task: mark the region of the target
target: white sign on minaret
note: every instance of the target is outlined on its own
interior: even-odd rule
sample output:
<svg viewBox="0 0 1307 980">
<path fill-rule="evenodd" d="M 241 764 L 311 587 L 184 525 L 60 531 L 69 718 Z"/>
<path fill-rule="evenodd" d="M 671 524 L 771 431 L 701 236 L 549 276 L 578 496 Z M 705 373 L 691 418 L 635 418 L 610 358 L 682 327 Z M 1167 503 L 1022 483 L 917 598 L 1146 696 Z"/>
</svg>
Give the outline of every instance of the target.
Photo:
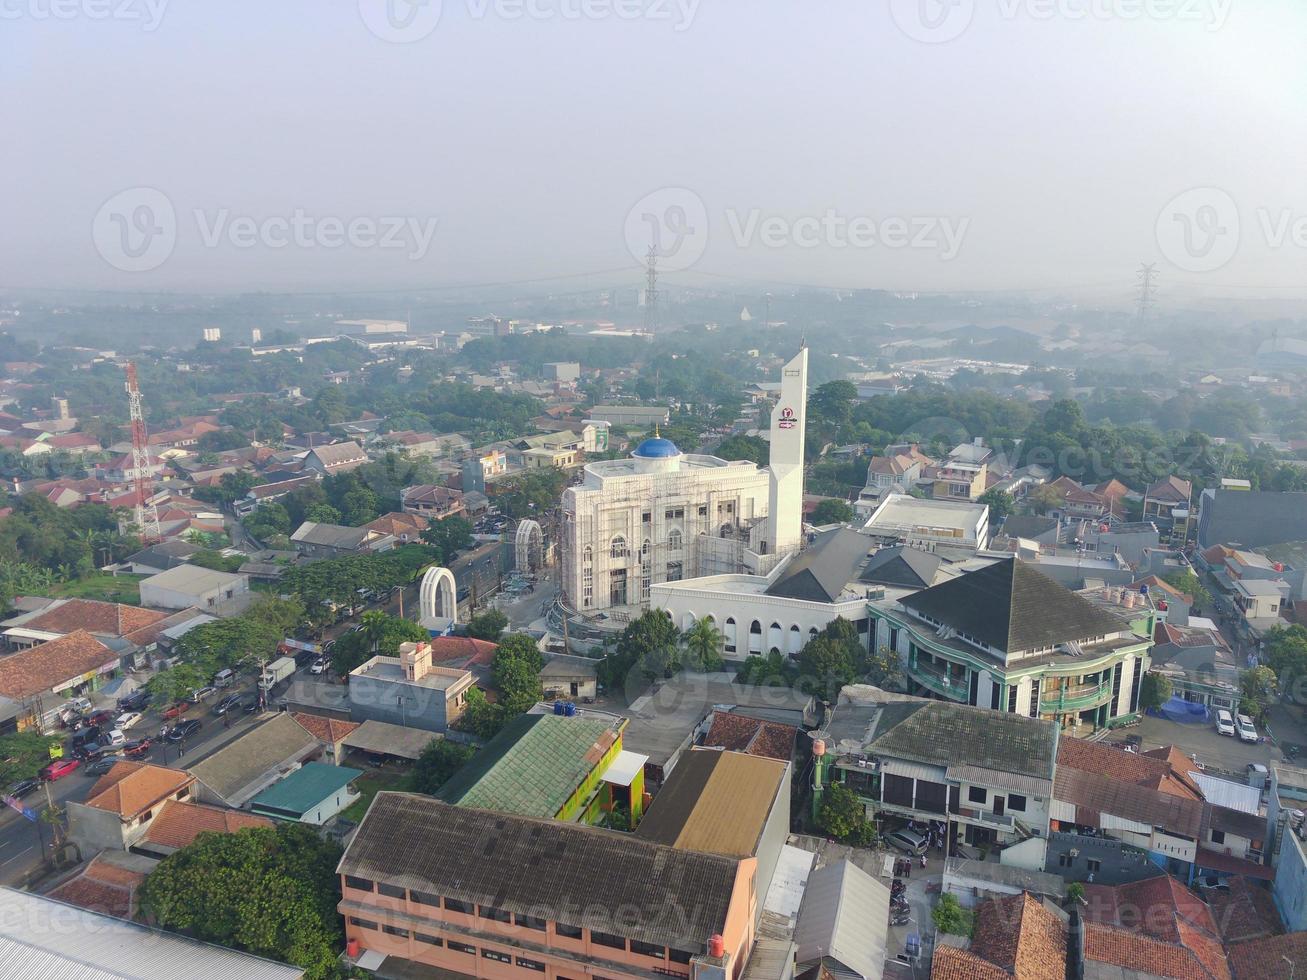
<svg viewBox="0 0 1307 980">
<path fill-rule="evenodd" d="M 780 396 L 771 416 L 769 467 L 770 473 L 768 550 L 779 555 L 798 550 L 802 541 L 802 516 L 808 351 L 806 346 L 783 367 Z"/>
</svg>

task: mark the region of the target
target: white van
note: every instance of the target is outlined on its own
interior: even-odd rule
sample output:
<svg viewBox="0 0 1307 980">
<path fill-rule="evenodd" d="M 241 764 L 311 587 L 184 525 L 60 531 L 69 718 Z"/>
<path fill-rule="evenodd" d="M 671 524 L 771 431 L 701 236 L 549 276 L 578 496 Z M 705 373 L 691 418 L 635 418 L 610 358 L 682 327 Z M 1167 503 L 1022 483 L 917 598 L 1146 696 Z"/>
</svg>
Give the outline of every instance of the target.
<svg viewBox="0 0 1307 980">
<path fill-rule="evenodd" d="M 1248 715 L 1241 714 L 1237 716 L 1238 737 L 1241 741 L 1250 742 L 1256 742 L 1260 739 L 1252 719 Z"/>
<path fill-rule="evenodd" d="M 236 677 L 235 671 L 229 668 L 221 670 L 215 674 L 213 681 L 213 687 L 220 689 L 224 689 L 230 686 L 234 681 Z"/>
<path fill-rule="evenodd" d="M 1217 716 L 1216 726 L 1218 733 L 1222 735 L 1235 736 L 1236 732 L 1233 718 L 1229 711 L 1222 709 L 1218 709 Z"/>
</svg>

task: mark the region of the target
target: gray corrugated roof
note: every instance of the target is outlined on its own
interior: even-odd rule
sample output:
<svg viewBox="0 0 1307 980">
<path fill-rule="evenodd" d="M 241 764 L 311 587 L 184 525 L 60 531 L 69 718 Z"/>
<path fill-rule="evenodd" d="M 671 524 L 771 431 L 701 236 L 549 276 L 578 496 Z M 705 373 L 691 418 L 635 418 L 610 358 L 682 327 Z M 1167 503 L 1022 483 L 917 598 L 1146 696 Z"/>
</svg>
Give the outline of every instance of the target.
<svg viewBox="0 0 1307 980">
<path fill-rule="evenodd" d="M 1018 559 L 1005 559 L 900 600 L 902 605 L 1006 653 L 1042 648 L 1127 631 L 1126 623 Z"/>
<path fill-rule="evenodd" d="M 867 562 L 859 576 L 859 581 L 871 583 L 916 588 L 925 588 L 934 584 L 936 575 L 943 560 L 936 555 L 909 546 L 895 546 L 877 551 Z"/>
<path fill-rule="evenodd" d="M 866 536 L 846 528 L 838 528 L 824 533 L 808 548 L 792 558 L 766 590 L 766 595 L 820 602 L 834 602 L 845 587 L 855 576 L 856 570 L 873 544 Z"/>
<path fill-rule="evenodd" d="M 305 521 L 293 532 L 291 538 L 293 542 L 340 548 L 354 548 L 370 533 L 366 528 L 352 527 Z"/>
<path fill-rule="evenodd" d="M 0 962 L 10 964 L 2 973 L 34 980 L 155 980 L 160 977 L 192 977 L 207 980 L 292 980 L 303 976 L 302 969 L 86 910 L 34 894 L 0 886 Z"/>
<path fill-rule="evenodd" d="M 189 767 L 193 775 L 222 798 L 229 799 L 279 765 L 316 747 L 316 739 L 287 714 L 279 714 Z"/>
<path fill-rule="evenodd" d="M 189 564 L 183 564 L 158 573 L 143 580 L 141 584 L 178 591 L 196 593 L 222 587 L 242 577 L 236 573 L 230 573 Z"/>
<path fill-rule="evenodd" d="M 340 862 L 338 872 L 522 914 L 541 917 L 694 953 L 702 951 L 708 938 L 724 928 L 737 872 L 736 860 L 653 844 L 629 834 L 578 824 L 510 815 L 456 806 L 423 795 L 379 792 Z"/>
<path fill-rule="evenodd" d="M 887 887 L 847 859 L 818 868 L 809 875 L 794 935 L 800 969 L 828 955 L 866 980 L 877 980 L 882 974 L 887 942 L 890 893 Z"/>
</svg>

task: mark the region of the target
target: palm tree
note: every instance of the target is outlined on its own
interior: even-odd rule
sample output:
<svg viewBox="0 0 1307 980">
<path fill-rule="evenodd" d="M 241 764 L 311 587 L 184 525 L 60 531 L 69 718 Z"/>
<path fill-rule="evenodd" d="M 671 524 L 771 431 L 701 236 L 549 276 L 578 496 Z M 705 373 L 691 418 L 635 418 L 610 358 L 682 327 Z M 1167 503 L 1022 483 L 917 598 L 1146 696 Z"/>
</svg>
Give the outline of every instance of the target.
<svg viewBox="0 0 1307 980">
<path fill-rule="evenodd" d="M 371 652 L 375 655 L 385 631 L 389 618 L 387 614 L 379 610 L 371 610 L 364 613 L 360 618 L 361 632 L 368 641 Z"/>
<path fill-rule="evenodd" d="M 705 616 L 698 619 L 682 636 L 688 656 L 689 663 L 703 670 L 714 670 L 722 666 L 723 660 L 721 655 L 724 639 L 711 617 Z"/>
</svg>

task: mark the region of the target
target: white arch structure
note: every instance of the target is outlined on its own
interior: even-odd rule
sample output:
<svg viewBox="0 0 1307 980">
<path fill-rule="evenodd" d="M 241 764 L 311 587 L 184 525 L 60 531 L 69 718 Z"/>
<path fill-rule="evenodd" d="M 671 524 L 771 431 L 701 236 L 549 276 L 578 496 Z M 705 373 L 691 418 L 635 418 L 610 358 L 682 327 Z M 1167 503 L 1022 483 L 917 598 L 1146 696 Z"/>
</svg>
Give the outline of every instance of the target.
<svg viewBox="0 0 1307 980">
<path fill-rule="evenodd" d="M 431 566 L 424 574 L 420 584 L 420 623 L 428 629 L 440 628 L 457 620 L 457 592 L 455 580 L 449 569 L 441 566 Z"/>
<path fill-rule="evenodd" d="M 526 519 L 518 523 L 515 539 L 515 567 L 517 571 L 530 572 L 541 570 L 544 563 L 544 549 L 542 528 L 536 520 Z"/>
</svg>

